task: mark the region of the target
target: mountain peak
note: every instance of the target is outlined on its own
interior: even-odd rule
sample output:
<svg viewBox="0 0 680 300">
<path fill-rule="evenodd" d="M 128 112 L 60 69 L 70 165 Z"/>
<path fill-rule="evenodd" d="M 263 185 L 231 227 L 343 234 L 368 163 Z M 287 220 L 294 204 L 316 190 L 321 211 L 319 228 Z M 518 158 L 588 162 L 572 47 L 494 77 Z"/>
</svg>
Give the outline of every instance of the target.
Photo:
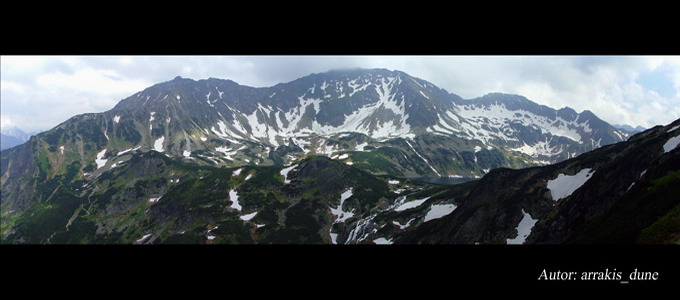
<svg viewBox="0 0 680 300">
<path fill-rule="evenodd" d="M 633 127 L 631 125 L 625 124 L 611 124 L 615 127 L 619 129 L 625 130 L 632 133 L 636 133 L 644 131 L 648 129 L 641 126 Z"/>
<path fill-rule="evenodd" d="M 600 145 L 621 141 L 622 137 L 611 135 L 610 125 L 597 118 L 589 111 L 579 114 L 571 108 L 554 109 L 534 102 L 521 95 L 494 92 L 467 102 L 427 81 L 397 70 L 346 68 L 306 76 L 289 82 L 261 88 L 244 86 L 230 80 L 212 78 L 195 81 L 178 76 L 171 81 L 154 85 L 120 102 L 114 110 L 139 111 L 139 121 L 150 133 L 141 133 L 154 141 L 181 129 L 175 140 L 182 140 L 193 149 L 201 149 L 207 140 L 213 138 L 225 139 L 234 145 L 243 141 L 259 143 L 268 147 L 290 146 L 289 139 L 305 139 L 312 135 L 325 139 L 344 134 L 362 134 L 379 142 L 400 137 L 414 138 L 424 133 L 473 140 L 487 147 L 499 147 L 553 160 L 565 159 Z M 325 150 L 314 147 L 295 144 L 304 152 Z M 183 154 L 185 146 L 173 140 L 176 153 Z M 110 116 L 117 125 L 121 115 L 117 113 Z M 552 143 L 549 148 L 536 150 L 548 142 Z M 565 140 L 554 137 L 565 137 L 571 144 L 564 147 Z M 213 148 L 222 147 L 217 143 Z"/>
</svg>

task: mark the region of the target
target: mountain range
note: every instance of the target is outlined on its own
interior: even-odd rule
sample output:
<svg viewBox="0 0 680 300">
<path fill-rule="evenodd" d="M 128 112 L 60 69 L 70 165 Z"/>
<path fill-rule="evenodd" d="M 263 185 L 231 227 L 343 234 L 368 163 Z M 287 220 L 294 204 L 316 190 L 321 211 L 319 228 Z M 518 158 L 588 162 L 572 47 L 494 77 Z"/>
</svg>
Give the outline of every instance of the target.
<svg viewBox="0 0 680 300">
<path fill-rule="evenodd" d="M 30 137 L 38 133 L 39 132 L 35 132 L 27 133 L 19 128 L 12 126 L 13 127 L 3 128 L 0 134 L 0 150 L 8 149 L 24 143 L 30 139 Z"/>
<path fill-rule="evenodd" d="M 635 165 L 655 171 L 635 179 L 638 190 L 668 176 L 672 169 L 651 168 L 655 160 L 674 160 L 676 151 L 657 153 L 656 148 L 675 130 L 657 127 L 631 137 L 631 132 L 609 125 L 589 111 L 578 113 L 571 108 L 551 109 L 517 95 L 493 94 L 466 100 L 406 73 L 381 69 L 331 71 L 264 88 L 252 88 L 222 79 L 193 80 L 180 77 L 148 88 L 124 99 L 108 112 L 78 115 L 20 145 L 1 152 L 3 243 L 429 243 L 500 243 L 511 242 L 561 243 L 579 240 L 595 219 L 617 205 L 630 178 L 602 170 L 619 166 L 639 153 Z M 572 188 L 582 181 L 585 188 L 597 181 L 615 190 L 613 196 L 598 201 L 578 198 L 580 185 L 574 190 L 559 188 L 564 180 Z M 422 178 L 457 179 L 481 179 L 451 186 L 425 182 Z M 572 221 L 573 202 L 596 206 Z M 630 231 L 647 229 L 651 216 Z M 671 211 L 671 200 L 652 214 Z M 550 200 L 550 192 L 564 197 Z"/>
<path fill-rule="evenodd" d="M 631 133 L 636 133 L 641 132 L 646 130 L 647 129 L 641 126 L 632 127 L 632 126 L 624 124 L 613 124 L 614 127 L 627 131 Z"/>
</svg>

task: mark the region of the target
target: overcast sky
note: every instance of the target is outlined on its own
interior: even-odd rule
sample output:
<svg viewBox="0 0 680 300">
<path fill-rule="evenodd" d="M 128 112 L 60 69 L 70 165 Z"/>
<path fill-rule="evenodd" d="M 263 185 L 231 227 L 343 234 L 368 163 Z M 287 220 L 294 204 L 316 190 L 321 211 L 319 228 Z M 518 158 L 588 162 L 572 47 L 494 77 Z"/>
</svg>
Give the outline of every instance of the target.
<svg viewBox="0 0 680 300">
<path fill-rule="evenodd" d="M 609 123 L 649 127 L 660 124 L 666 124 L 680 117 L 680 56 L 396 56 L 195 56 L 150 56 L 65 56 L 1 56 L 0 61 L 0 123 L 1 127 L 16 126 L 26 131 L 47 130 L 77 114 L 110 110 L 121 100 L 156 83 L 171 80 L 176 76 L 195 79 L 217 78 L 230 79 L 246 86 L 263 87 L 290 81 L 312 73 L 318 73 L 340 68 L 383 68 L 402 71 L 430 82 L 466 99 L 479 97 L 491 92 L 520 94 L 535 102 L 557 109 L 568 106 L 579 112 L 590 110 Z"/>
</svg>

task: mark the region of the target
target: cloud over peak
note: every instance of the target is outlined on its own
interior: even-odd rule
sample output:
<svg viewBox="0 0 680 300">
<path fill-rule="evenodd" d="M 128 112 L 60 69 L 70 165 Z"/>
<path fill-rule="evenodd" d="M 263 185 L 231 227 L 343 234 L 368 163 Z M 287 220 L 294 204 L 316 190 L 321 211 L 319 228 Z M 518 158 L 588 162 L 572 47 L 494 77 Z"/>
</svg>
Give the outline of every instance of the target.
<svg viewBox="0 0 680 300">
<path fill-rule="evenodd" d="M 680 56 L 397 56 L 110 56 L 1 56 L 1 125 L 13 124 L 25 130 L 48 129 L 76 114 L 109 110 L 120 100 L 156 83 L 170 80 L 176 76 L 197 79 L 216 78 L 229 79 L 244 85 L 257 87 L 272 86 L 278 83 L 291 81 L 309 74 L 344 68 L 382 68 L 401 71 L 429 81 L 468 100 L 492 92 L 520 94 L 531 100 L 557 109 L 568 106 L 578 111 L 590 110 L 608 122 L 648 127 L 658 124 L 665 124 L 680 117 Z"/>
</svg>

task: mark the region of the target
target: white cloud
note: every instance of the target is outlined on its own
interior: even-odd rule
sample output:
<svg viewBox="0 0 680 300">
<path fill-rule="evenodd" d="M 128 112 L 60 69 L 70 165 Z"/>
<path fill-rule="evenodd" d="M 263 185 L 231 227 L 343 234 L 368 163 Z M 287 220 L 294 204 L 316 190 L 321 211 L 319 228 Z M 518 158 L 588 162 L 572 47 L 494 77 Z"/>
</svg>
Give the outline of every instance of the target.
<svg viewBox="0 0 680 300">
<path fill-rule="evenodd" d="M 4 80 L 0 80 L 0 89 L 4 92 L 13 92 L 19 94 L 26 94 L 29 89 L 31 88 L 27 86 L 27 85 L 11 81 Z"/>
<path fill-rule="evenodd" d="M 116 57 L 94 56 L 47 56 L 1 56 L 1 85 L 3 117 L 8 116 L 20 127 L 46 126 L 51 127 L 78 113 L 98 112 L 110 109 L 120 100 L 151 85 L 180 76 L 199 80 L 211 77 L 233 80 L 240 84 L 258 87 L 271 86 L 278 83 L 291 81 L 306 75 L 341 68 L 383 68 L 402 71 L 426 80 L 466 99 L 479 97 L 490 92 L 503 92 L 523 95 L 531 100 L 557 109 L 568 106 L 578 111 L 590 110 L 608 122 L 648 126 L 667 123 L 680 117 L 680 56 L 627 57 L 623 56 L 536 56 L 290 56 L 126 56 Z M 666 98 L 635 82 L 641 72 L 660 71 L 669 76 L 675 91 L 675 97 Z"/>
<path fill-rule="evenodd" d="M 74 74 L 52 73 L 37 76 L 36 82 L 41 88 L 48 89 L 70 90 L 82 93 L 89 93 L 99 95 L 132 94 L 147 87 L 153 83 L 137 79 L 131 80 L 120 76 L 116 71 L 110 70 L 97 70 L 90 68 L 77 70 Z"/>
<path fill-rule="evenodd" d="M 17 125 L 12 121 L 10 117 L 5 115 L 0 115 L 0 128 L 13 127 Z"/>
</svg>

